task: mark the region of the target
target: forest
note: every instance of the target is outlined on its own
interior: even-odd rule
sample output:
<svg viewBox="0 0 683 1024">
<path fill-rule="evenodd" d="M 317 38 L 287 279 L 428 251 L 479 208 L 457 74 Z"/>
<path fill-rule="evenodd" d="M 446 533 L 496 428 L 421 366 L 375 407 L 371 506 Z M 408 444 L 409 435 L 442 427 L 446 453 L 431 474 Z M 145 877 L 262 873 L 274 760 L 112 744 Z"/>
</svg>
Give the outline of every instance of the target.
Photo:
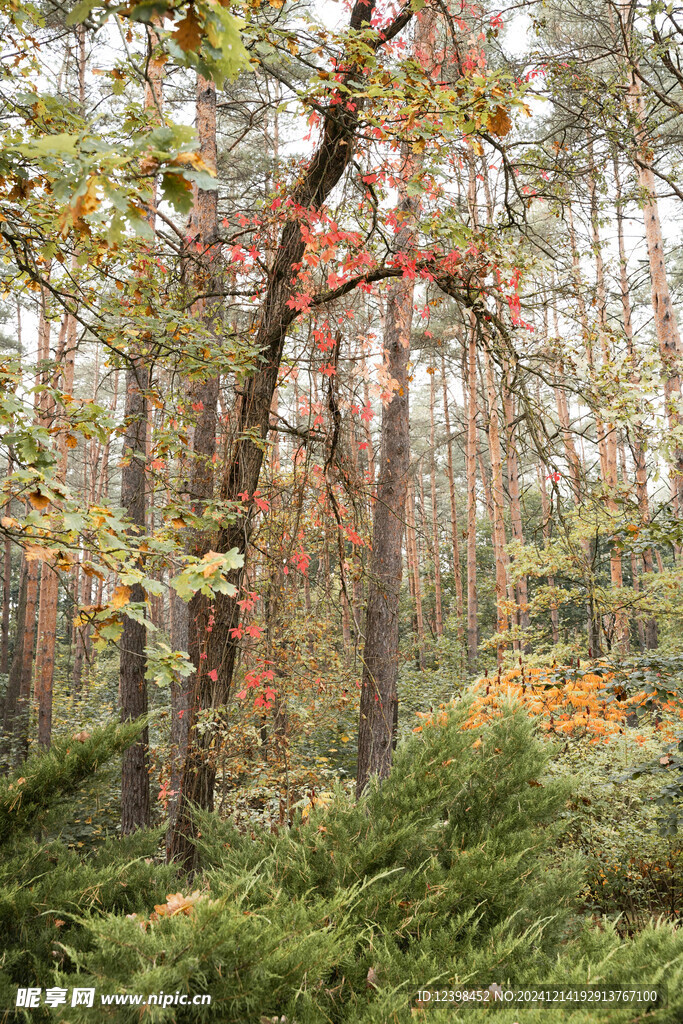
<svg viewBox="0 0 683 1024">
<path fill-rule="evenodd" d="M 0 1020 L 308 1024 L 496 1021 L 500 1024 L 681 1024 L 683 1001 L 683 6 L 673 0 L 349 0 L 0 0 L 0 607 Z"/>
</svg>

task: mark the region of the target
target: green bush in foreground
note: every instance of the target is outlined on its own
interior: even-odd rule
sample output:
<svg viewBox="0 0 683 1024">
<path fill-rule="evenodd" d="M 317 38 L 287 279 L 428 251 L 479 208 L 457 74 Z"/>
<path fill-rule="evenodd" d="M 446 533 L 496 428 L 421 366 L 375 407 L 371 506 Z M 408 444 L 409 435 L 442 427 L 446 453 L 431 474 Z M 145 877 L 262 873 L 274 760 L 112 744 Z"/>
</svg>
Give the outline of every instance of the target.
<svg viewBox="0 0 683 1024">
<path fill-rule="evenodd" d="M 569 796 L 568 782 L 546 775 L 547 748 L 538 741 L 526 716 L 509 711 L 484 731 L 476 748 L 473 733 L 461 730 L 462 713 L 452 713 L 447 725 L 415 736 L 398 750 L 392 776 L 355 805 L 339 791 L 331 805 L 288 831 L 248 838 L 214 816 L 201 816 L 203 874 L 194 879 L 190 901 L 166 901 L 166 894 L 189 889 L 170 870 L 142 857 L 129 862 L 131 846 L 111 844 L 108 865 L 100 857 L 82 866 L 60 854 L 57 867 L 67 875 L 72 864 L 69 932 L 59 936 L 57 962 L 43 946 L 33 966 L 37 984 L 96 987 L 98 993 L 212 994 L 212 1006 L 81 1007 L 44 1011 L 44 1019 L 138 1021 L 264 1023 L 284 1018 L 288 1024 L 383 1024 L 394 1021 L 478 1021 L 492 1014 L 500 1024 L 648 1020 L 671 1024 L 683 1018 L 683 937 L 670 926 L 652 927 L 625 941 L 609 926 L 589 927 L 576 910 L 582 879 L 579 860 L 559 847 L 561 817 Z M 418 989 L 528 985 L 545 981 L 574 985 L 590 983 L 669 985 L 669 1006 L 644 1019 L 641 1007 L 589 1011 L 415 1007 Z M 59 906 L 59 895 L 44 878 L 27 885 L 25 873 L 17 881 L 22 916 L 30 906 Z M 4 960 L 9 983 L 31 984 L 31 979 Z M 131 842 L 153 846 L 157 836 L 142 835 Z M 86 897 L 75 892 L 91 871 Z"/>
</svg>

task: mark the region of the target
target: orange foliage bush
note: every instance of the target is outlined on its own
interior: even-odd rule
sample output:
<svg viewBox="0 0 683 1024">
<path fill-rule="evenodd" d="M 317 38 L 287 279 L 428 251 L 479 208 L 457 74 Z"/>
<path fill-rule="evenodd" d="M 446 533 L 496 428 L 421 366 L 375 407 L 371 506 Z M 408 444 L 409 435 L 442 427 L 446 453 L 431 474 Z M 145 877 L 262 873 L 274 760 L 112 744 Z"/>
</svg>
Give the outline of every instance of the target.
<svg viewBox="0 0 683 1024">
<path fill-rule="evenodd" d="M 615 683 L 615 673 L 601 670 L 599 666 L 583 671 L 571 668 L 562 669 L 520 666 L 505 673 L 479 679 L 472 687 L 473 701 L 470 715 L 463 727 L 477 730 L 493 717 L 501 714 L 503 705 L 510 700 L 521 704 L 530 716 L 538 718 L 538 726 L 549 735 L 588 738 L 591 743 L 608 742 L 616 735 L 623 734 L 629 713 L 646 704 L 649 698 L 644 690 L 628 696 L 624 687 Z M 455 702 L 426 713 L 416 713 L 424 722 L 412 731 L 419 732 L 426 725 L 439 725 L 445 722 L 448 710 Z M 662 733 L 673 738 L 670 722 L 662 721 L 655 727 Z M 683 707 L 666 704 L 663 709 L 683 718 Z M 645 742 L 645 736 L 633 732 L 632 737 L 638 742 Z"/>
</svg>

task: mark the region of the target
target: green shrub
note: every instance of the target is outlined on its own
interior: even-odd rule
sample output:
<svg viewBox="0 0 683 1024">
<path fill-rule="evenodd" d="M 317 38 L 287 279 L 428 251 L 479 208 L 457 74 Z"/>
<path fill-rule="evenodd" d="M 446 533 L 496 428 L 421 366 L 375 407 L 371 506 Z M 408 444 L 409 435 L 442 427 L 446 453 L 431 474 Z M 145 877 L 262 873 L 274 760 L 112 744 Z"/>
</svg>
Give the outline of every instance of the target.
<svg viewBox="0 0 683 1024">
<path fill-rule="evenodd" d="M 84 861 L 73 851 L 20 838 L 8 853 L 1 878 L 0 913 L 8 938 L 3 944 L 0 998 L 11 1006 L 17 984 L 95 987 L 98 994 L 211 994 L 212 1006 L 99 1006 L 26 1012 L 26 1020 L 86 1020 L 190 1022 L 320 1024 L 384 1024 L 407 1021 L 482 1021 L 487 1010 L 415 1006 L 419 989 L 548 983 L 668 984 L 670 1004 L 647 1020 L 672 1024 L 683 1019 L 683 937 L 672 926 L 650 926 L 631 939 L 620 937 L 613 926 L 581 917 L 582 861 L 562 834 L 572 822 L 569 782 L 547 770 L 552 747 L 538 740 L 526 715 L 509 710 L 479 734 L 461 729 L 468 708 L 460 707 L 442 727 L 428 729 L 399 747 L 391 776 L 354 804 L 340 787 L 328 807 L 319 807 L 289 830 L 246 835 L 214 815 L 200 815 L 202 873 L 190 885 L 154 859 L 159 837 L 154 831 L 107 843 Z M 493 1012 L 500 1024 L 636 1022 L 641 1008 L 559 1011 L 510 1007 Z M 165 900 L 179 888 L 185 897 Z"/>
<path fill-rule="evenodd" d="M 153 921 L 92 913 L 81 921 L 94 945 L 80 956 L 81 984 L 93 984 L 105 992 L 210 992 L 215 1003 L 211 1008 L 149 1008 L 149 1020 L 210 1020 L 249 1022 L 282 1015 L 300 1024 L 316 1021 L 390 1020 L 394 1014 L 409 1014 L 419 987 L 482 978 L 518 978 L 548 969 L 575 924 L 571 908 L 582 881 L 575 858 L 554 863 L 559 814 L 569 795 L 565 782 L 542 781 L 547 755 L 527 717 L 510 713 L 485 730 L 475 748 L 476 734 L 461 730 L 462 712 L 452 715 L 447 725 L 412 738 L 398 750 L 393 772 L 380 788 L 376 784 L 356 806 L 339 790 L 332 804 L 286 832 L 246 837 L 215 817 L 202 816 L 202 858 L 206 895 L 189 915 Z M 109 1008 L 108 1019 L 133 1020 L 140 1010 Z M 75 1023 L 87 1009 L 64 1012 Z"/>
</svg>

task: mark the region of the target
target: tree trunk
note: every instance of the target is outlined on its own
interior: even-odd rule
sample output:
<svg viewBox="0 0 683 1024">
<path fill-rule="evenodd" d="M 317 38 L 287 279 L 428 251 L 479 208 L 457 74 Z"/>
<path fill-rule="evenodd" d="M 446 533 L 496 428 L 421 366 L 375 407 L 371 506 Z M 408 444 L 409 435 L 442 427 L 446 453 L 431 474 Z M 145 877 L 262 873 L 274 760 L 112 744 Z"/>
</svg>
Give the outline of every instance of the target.
<svg viewBox="0 0 683 1024">
<path fill-rule="evenodd" d="M 440 538 L 438 520 L 438 513 L 436 479 L 435 430 L 435 368 L 431 366 L 430 383 L 430 480 L 431 518 L 434 570 L 435 608 L 435 627 L 437 636 L 441 636 L 443 632 L 443 615 L 440 553 Z"/>
<path fill-rule="evenodd" d="M 145 531 L 145 462 L 147 405 L 146 394 L 149 384 L 149 369 L 142 358 L 134 356 L 126 375 L 125 430 L 123 442 L 123 464 L 121 474 L 121 505 L 126 509 L 134 538 Z M 120 649 L 120 684 L 121 718 L 123 722 L 146 714 L 148 709 L 146 678 L 146 627 L 142 624 L 124 615 Z M 148 759 L 148 729 L 145 728 L 139 739 L 123 753 L 121 800 L 122 814 L 121 827 L 124 835 L 150 824 L 150 801 Z M 145 593 L 141 584 L 137 583 L 130 589 L 130 602 L 145 602 Z"/>
<path fill-rule="evenodd" d="M 132 352 L 126 376 L 125 428 L 121 480 L 121 503 L 127 513 L 134 535 L 144 534 L 146 529 L 147 453 L 148 407 L 146 394 L 150 384 L 150 369 L 143 354 Z M 146 626 L 125 615 L 121 640 L 120 676 L 121 719 L 125 722 L 147 713 L 148 705 L 146 678 Z M 149 760 L 148 755 L 149 732 L 146 726 L 138 740 L 124 752 L 122 762 L 122 832 L 126 834 L 150 824 Z M 148 35 L 149 59 L 144 101 L 145 108 L 158 123 L 162 120 L 163 91 L 163 62 L 152 57 L 159 40 L 151 27 Z M 156 216 L 156 186 L 153 182 L 148 207 L 148 221 L 154 231 Z M 134 584 L 129 597 L 131 602 L 145 602 L 146 595 L 141 584 Z"/>
<path fill-rule="evenodd" d="M 399 385 L 387 407 L 383 409 L 379 472 L 373 523 L 373 541 L 366 620 L 358 747 L 357 796 L 361 794 L 371 775 L 386 777 L 391 766 L 398 673 L 398 608 L 402 569 L 401 553 L 409 460 L 408 366 L 413 305 L 413 286 L 411 280 L 392 283 L 387 306 L 385 337 L 386 369 Z M 403 246 L 408 247 L 411 238 L 407 229 Z M 408 202 L 403 202 L 404 209 L 409 209 Z"/>
<path fill-rule="evenodd" d="M 446 377 L 445 357 L 442 352 L 441 363 L 445 428 L 447 439 L 447 472 L 449 487 L 449 494 L 451 521 L 451 536 L 453 556 L 453 571 L 456 600 L 456 612 L 458 620 L 458 637 L 464 641 L 463 626 L 463 618 L 464 612 L 462 578 L 461 573 L 455 485 L 450 415 Z"/>
<path fill-rule="evenodd" d="M 645 108 L 637 66 L 631 57 L 628 94 L 629 105 L 636 121 L 634 160 L 639 184 L 647 198 L 643 208 L 643 213 L 651 281 L 651 298 L 656 334 L 665 377 L 665 403 L 669 426 L 673 434 L 682 422 L 678 408 L 681 398 L 681 381 L 676 359 L 682 354 L 681 340 L 676 316 L 673 306 L 667 276 L 663 241 L 654 173 L 652 169 L 652 154 L 645 128 Z M 672 453 L 673 468 L 671 486 L 675 510 L 679 514 L 683 508 L 683 446 L 675 446 Z"/>
<path fill-rule="evenodd" d="M 622 307 L 623 325 L 631 367 L 631 379 L 637 390 L 640 383 L 637 354 L 635 350 L 629 285 L 627 271 L 627 261 L 624 236 L 623 213 L 618 157 L 615 151 L 613 155 L 613 164 L 616 189 L 616 214 L 620 272 L 620 291 Z M 636 493 L 642 525 L 647 526 L 650 521 L 650 511 L 647 484 L 647 473 L 644 430 L 639 424 L 627 427 L 627 434 L 635 466 Z M 642 617 L 638 615 L 638 629 L 643 631 L 642 643 L 646 648 L 655 649 L 658 645 L 658 628 L 656 619 L 651 616 L 643 622 Z M 646 576 L 654 572 L 652 547 L 646 547 L 642 553 L 642 566 Z M 634 589 L 639 577 L 637 561 L 632 566 Z M 647 589 L 647 581 L 643 581 L 643 588 Z"/>
<path fill-rule="evenodd" d="M 477 666 L 478 638 L 478 611 L 476 565 L 477 543 L 476 473 L 477 455 L 477 425 L 478 413 L 477 390 L 476 345 L 476 321 L 474 313 L 471 313 L 468 335 L 467 354 L 467 374 L 468 424 L 466 452 L 467 502 L 467 637 L 468 667 L 470 674 L 475 674 Z"/>
<path fill-rule="evenodd" d="M 588 152 L 591 165 L 588 176 L 590 200 L 592 240 L 596 266 L 596 274 L 598 321 L 603 367 L 609 367 L 612 359 L 607 322 L 607 299 L 604 268 L 599 230 L 599 215 L 594 175 L 594 160 L 592 144 L 589 144 Z M 607 491 L 607 508 L 615 518 L 618 514 L 618 505 L 616 495 L 618 490 L 617 435 L 615 423 L 607 423 L 604 430 L 605 472 L 603 483 Z M 618 608 L 614 615 L 614 632 L 619 653 L 626 654 L 629 648 L 629 627 L 628 616 L 624 608 Z M 621 554 L 614 545 L 610 546 L 610 576 L 612 590 L 620 590 L 623 586 L 623 579 Z"/>
<path fill-rule="evenodd" d="M 26 607 L 28 576 L 28 564 L 22 556 L 19 574 L 19 594 L 16 612 L 16 622 L 13 654 L 9 668 L 8 683 L 2 706 L 2 769 L 4 774 L 14 765 L 21 761 L 27 735 L 28 713 L 27 701 L 22 701 L 22 689 L 24 658 L 24 636 L 26 620 Z"/>
<path fill-rule="evenodd" d="M 9 672 L 9 634 L 11 591 L 11 538 L 5 537 L 3 544 L 3 588 L 2 611 L 2 644 L 0 658 L 0 671 L 3 675 Z M 12 459 L 10 454 L 8 461 L 7 476 L 12 473 Z M 10 501 L 5 504 L 5 515 L 10 516 Z"/>
<path fill-rule="evenodd" d="M 177 859 L 191 866 L 194 850 L 190 837 L 192 831 L 191 812 L 186 796 L 187 781 L 183 773 L 190 758 L 191 731 L 202 708 L 207 706 L 202 695 L 214 688 L 206 656 L 213 628 L 214 606 L 212 599 L 198 592 L 189 603 L 187 649 L 194 668 L 194 674 L 182 682 L 183 691 L 176 694 L 173 710 L 178 752 L 185 743 L 183 762 L 172 769 L 173 801 L 170 805 L 169 828 L 167 835 L 167 856 L 169 860 Z M 192 387 L 192 405 L 199 410 L 194 430 L 189 498 L 194 515 L 201 516 L 206 506 L 214 498 L 214 459 L 216 452 L 217 416 L 220 380 L 217 374 Z M 197 189 L 193 214 L 194 237 L 202 252 L 195 284 L 198 294 L 216 292 L 220 271 L 219 264 L 217 191 Z M 217 167 L 216 92 L 214 83 L 197 76 L 196 103 L 198 134 L 202 159 L 212 170 Z M 201 317 L 207 330 L 216 335 L 220 332 L 220 306 L 216 300 L 200 299 L 195 305 L 195 315 Z M 212 534 L 205 530 L 196 530 L 191 539 L 191 552 L 199 558 L 212 548 Z M 213 810 L 213 781 L 204 795 L 201 805 Z M 180 610 L 176 609 L 176 622 L 181 631 Z"/>
<path fill-rule="evenodd" d="M 402 548 L 410 457 L 408 371 L 413 310 L 414 282 L 410 279 L 400 279 L 390 285 L 384 328 L 384 357 L 386 372 L 399 384 L 389 403 L 383 408 L 377 498 L 374 509 L 372 550 L 367 607 L 358 739 L 357 796 L 362 793 L 372 775 L 385 778 L 390 771 L 398 717 L 397 687 L 399 650 L 398 612 L 403 563 Z M 399 208 L 402 215 L 396 245 L 398 252 L 409 253 L 415 241 L 415 216 L 419 208 L 418 200 L 408 197 L 405 185 L 419 168 L 422 160 L 403 145 Z M 431 71 L 436 25 L 434 13 L 426 9 L 417 23 L 413 49 L 421 63 Z"/>
<path fill-rule="evenodd" d="M 550 538 L 550 529 L 551 519 L 550 506 L 547 493 L 547 467 L 541 463 L 538 467 L 538 472 L 542 506 L 542 530 L 545 544 L 547 544 Z M 559 643 L 559 616 L 557 606 L 552 602 L 550 606 L 552 635 L 554 645 Z M 555 584 L 554 576 L 550 575 L 547 578 L 548 588 L 554 588 Z"/>
<path fill-rule="evenodd" d="M 406 517 L 406 540 L 408 552 L 408 562 L 412 583 L 412 594 L 415 604 L 415 621 L 417 637 L 418 663 L 420 670 L 424 670 L 424 625 L 420 573 L 419 558 L 416 539 L 415 496 L 414 482 L 413 477 L 409 476 L 407 492 Z"/>
</svg>

